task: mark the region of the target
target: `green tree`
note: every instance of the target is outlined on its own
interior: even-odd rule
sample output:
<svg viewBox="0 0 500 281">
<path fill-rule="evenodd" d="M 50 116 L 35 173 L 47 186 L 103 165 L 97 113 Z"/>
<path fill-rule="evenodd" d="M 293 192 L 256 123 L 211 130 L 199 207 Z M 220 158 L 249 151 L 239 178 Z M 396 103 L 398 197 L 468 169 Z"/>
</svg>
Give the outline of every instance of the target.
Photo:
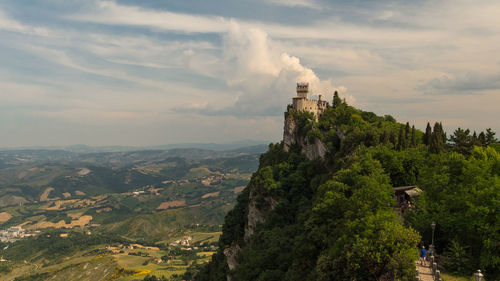
<svg viewBox="0 0 500 281">
<path fill-rule="evenodd" d="M 485 141 L 486 146 L 487 146 L 493 143 L 496 143 L 497 141 L 495 137 L 495 132 L 490 129 L 492 128 L 488 128 L 487 130 L 486 128 Z"/>
<path fill-rule="evenodd" d="M 407 122 L 405 126 L 405 133 L 406 139 L 406 143 L 409 143 L 410 139 L 409 140 L 410 136 L 410 131 L 411 133 L 410 129 L 411 129 L 409 122 Z"/>
<path fill-rule="evenodd" d="M 486 280 L 496 280 L 500 278 L 500 224 L 497 216 L 500 211 L 500 155 L 493 147 L 474 147 L 470 156 L 466 156 L 452 152 L 431 155 L 427 160 L 425 166 L 421 169 L 418 184 L 424 192 L 416 203 L 416 211 L 408 214 L 404 221 L 420 232 L 425 239 L 425 244 L 430 243 L 431 235 L 429 225 L 433 220 L 439 224 L 436 230 L 436 248 L 438 252 L 457 253 L 456 247 L 451 243 L 456 237 L 460 237 L 460 246 L 466 250 L 470 268 L 482 268 L 487 273 Z"/>
<path fill-rule="evenodd" d="M 392 129 L 389 136 L 389 139 L 395 149 L 397 142 L 397 140 L 395 132 Z"/>
<path fill-rule="evenodd" d="M 432 131 L 430 142 L 430 149 L 429 147 L 430 152 L 435 153 L 439 153 L 445 151 L 445 143 L 444 141 L 445 137 L 444 132 L 440 123 L 436 122 L 434 126 L 433 133 Z"/>
<path fill-rule="evenodd" d="M 350 167 L 340 170 L 333 179 L 320 186 L 317 193 L 312 217 L 307 224 L 313 226 L 312 237 L 319 242 L 326 241 L 328 246 L 319 256 L 316 270 L 319 280 L 349 280 L 375 280 L 386 279 L 413 280 L 415 275 L 414 261 L 417 257 L 415 249 L 420 238 L 416 232 L 401 225 L 392 209 L 392 187 L 379 162 L 373 159 L 369 153 L 357 155 L 358 162 L 353 163 Z"/>
<path fill-rule="evenodd" d="M 411 147 L 415 147 L 416 145 L 416 136 L 415 127 L 413 124 L 411 134 Z"/>
<path fill-rule="evenodd" d="M 333 107 L 336 108 L 342 104 L 342 100 L 341 100 L 337 91 L 335 91 L 334 94 L 332 104 Z"/>
<path fill-rule="evenodd" d="M 486 146 L 486 136 L 484 132 L 480 132 L 480 134 L 478 136 L 478 145 L 482 146 Z"/>
<path fill-rule="evenodd" d="M 432 132 L 432 129 L 429 122 L 428 121 L 425 132 L 423 136 L 423 140 L 422 140 L 425 145 L 430 145 Z"/>
<path fill-rule="evenodd" d="M 459 127 L 459 128 L 455 130 L 453 135 L 450 135 L 450 139 L 452 151 L 454 151 L 465 155 L 469 155 L 471 152 L 475 143 L 474 137 L 470 136 L 470 132 L 469 129 L 464 130 Z"/>
<path fill-rule="evenodd" d="M 442 124 L 442 122 L 439 122 L 440 129 L 442 134 L 443 139 L 443 143 L 446 144 L 447 142 L 447 134 L 444 130 Z"/>
<path fill-rule="evenodd" d="M 450 246 L 449 246 L 444 254 L 445 258 L 446 257 L 444 265 L 448 271 L 453 272 L 457 274 L 466 274 L 472 271 L 470 264 L 470 258 L 466 251 L 466 248 L 461 246 L 456 237 L 451 242 Z"/>
<path fill-rule="evenodd" d="M 402 150 L 406 149 L 407 146 L 406 141 L 406 132 L 403 128 L 403 126 L 400 126 L 399 136 L 398 138 L 397 149 L 401 151 Z"/>
<path fill-rule="evenodd" d="M 395 118 L 393 116 L 389 115 L 384 115 L 384 120 L 392 123 L 396 123 L 397 122 Z"/>
<path fill-rule="evenodd" d="M 389 134 L 388 136 L 387 131 L 384 130 L 380 136 L 380 140 L 379 143 L 385 145 L 387 145 L 389 142 Z"/>
</svg>

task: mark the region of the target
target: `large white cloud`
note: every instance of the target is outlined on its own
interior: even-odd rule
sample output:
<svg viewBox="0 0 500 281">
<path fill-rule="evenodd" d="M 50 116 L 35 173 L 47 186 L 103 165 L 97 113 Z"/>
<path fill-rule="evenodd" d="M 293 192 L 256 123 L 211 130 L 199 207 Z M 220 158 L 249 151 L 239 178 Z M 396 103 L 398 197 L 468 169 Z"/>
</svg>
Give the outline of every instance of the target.
<svg viewBox="0 0 500 281">
<path fill-rule="evenodd" d="M 234 94 L 232 99 L 229 103 L 212 102 L 208 101 L 202 106 L 198 103 L 191 104 L 177 109 L 178 111 L 188 109 L 202 114 L 246 116 L 253 115 L 266 116 L 281 115 L 286 105 L 295 94 L 295 83 L 300 82 L 308 82 L 313 95 L 322 95 L 324 99 L 331 100 L 334 91 L 339 91 L 340 95 L 350 102 L 354 102 L 354 98 L 347 93 L 346 87 L 334 85 L 331 79 L 321 80 L 312 69 L 301 64 L 300 59 L 287 53 L 271 40 L 266 32 L 258 28 L 247 28 L 242 26 L 235 21 L 231 21 L 227 32 L 223 36 L 222 58 L 207 67 L 220 71 L 219 75 L 226 81 L 229 92 Z M 198 70 L 205 73 L 209 70 Z M 188 54 L 193 57 L 193 51 Z M 205 60 L 207 58 L 201 57 L 199 59 Z"/>
</svg>

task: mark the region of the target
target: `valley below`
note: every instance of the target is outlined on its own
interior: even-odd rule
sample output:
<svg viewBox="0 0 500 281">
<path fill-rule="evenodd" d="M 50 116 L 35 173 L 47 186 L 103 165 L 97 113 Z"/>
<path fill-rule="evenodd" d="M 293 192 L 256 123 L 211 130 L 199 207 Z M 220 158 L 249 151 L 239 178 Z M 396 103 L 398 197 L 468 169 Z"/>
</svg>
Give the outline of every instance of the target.
<svg viewBox="0 0 500 281">
<path fill-rule="evenodd" d="M 251 175 L 257 168 L 260 153 L 267 149 L 266 145 L 223 151 L 184 148 L 180 149 L 84 153 L 62 150 L 34 150 L 0 151 L 0 279 L 8 280 L 143 280 L 146 275 L 164 276 L 174 280 L 207 262 L 216 251 L 226 213 L 234 207 L 236 198 L 248 183 Z"/>
</svg>

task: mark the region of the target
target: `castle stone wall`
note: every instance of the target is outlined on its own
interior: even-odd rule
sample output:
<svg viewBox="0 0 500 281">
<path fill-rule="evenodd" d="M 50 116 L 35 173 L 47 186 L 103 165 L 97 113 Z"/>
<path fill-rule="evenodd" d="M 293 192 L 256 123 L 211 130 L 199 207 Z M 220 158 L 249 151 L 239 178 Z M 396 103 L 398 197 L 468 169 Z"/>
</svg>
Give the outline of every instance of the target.
<svg viewBox="0 0 500 281">
<path fill-rule="evenodd" d="M 311 100 L 304 98 L 295 97 L 293 100 L 292 106 L 294 110 L 301 111 L 307 111 L 313 113 L 317 119 L 327 108 L 327 103 L 326 101 L 316 100 Z"/>
<path fill-rule="evenodd" d="M 325 111 L 329 104 L 325 101 L 321 100 L 321 95 L 319 96 L 319 100 L 313 100 L 308 99 L 308 91 L 309 87 L 307 83 L 297 83 L 297 96 L 293 98 L 292 108 L 297 111 L 307 111 L 313 113 L 316 119 Z"/>
</svg>

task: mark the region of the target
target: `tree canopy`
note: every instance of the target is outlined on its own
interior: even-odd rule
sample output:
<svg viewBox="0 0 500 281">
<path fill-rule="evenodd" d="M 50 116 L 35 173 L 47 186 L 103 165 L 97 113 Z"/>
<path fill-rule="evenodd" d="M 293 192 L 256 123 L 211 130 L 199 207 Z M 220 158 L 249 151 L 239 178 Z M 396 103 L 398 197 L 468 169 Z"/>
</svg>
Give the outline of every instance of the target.
<svg viewBox="0 0 500 281">
<path fill-rule="evenodd" d="M 195 280 L 224 280 L 227 274 L 235 280 L 414 280 L 418 244 L 430 245 L 430 222 L 436 222 L 436 251 L 446 259 L 447 270 L 470 273 L 474 269 L 481 268 L 491 280 L 500 278 L 500 229 L 499 222 L 500 158 L 498 142 L 490 128 L 476 136 L 470 134 L 470 130 L 457 129 L 448 139 L 441 123 L 436 121 L 432 129 L 429 122 L 424 133 L 408 123 L 400 125 L 390 114 L 383 117 L 348 106 L 336 94 L 333 105 L 316 120 L 306 112 L 292 112 L 287 115 L 297 121 L 300 136 L 319 139 L 327 148 L 325 159 L 307 160 L 297 145 L 293 145 L 288 152 L 283 152 L 283 143 L 271 144 L 268 152 L 262 155 L 259 168 L 238 200 L 236 207 L 227 215 L 217 253 L 212 257 L 212 261 L 196 275 Z M 404 224 L 393 209 L 397 207 L 393 186 L 417 185 L 424 191 L 404 216 Z M 256 205 L 266 219 L 256 227 L 253 235 L 248 241 L 243 238 L 251 204 Z M 239 246 L 236 270 L 229 270 L 223 249 Z"/>
</svg>

